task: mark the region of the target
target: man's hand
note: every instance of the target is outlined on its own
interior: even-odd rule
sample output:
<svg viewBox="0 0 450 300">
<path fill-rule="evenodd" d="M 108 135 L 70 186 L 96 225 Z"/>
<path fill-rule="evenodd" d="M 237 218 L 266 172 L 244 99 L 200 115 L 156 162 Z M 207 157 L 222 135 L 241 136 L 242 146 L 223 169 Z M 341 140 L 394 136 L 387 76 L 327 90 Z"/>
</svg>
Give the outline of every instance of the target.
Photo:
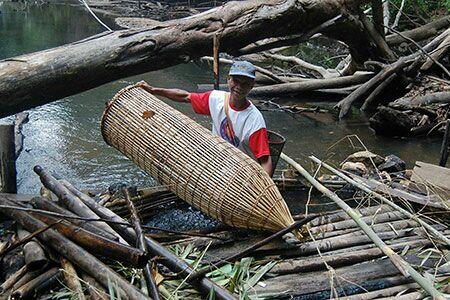
<svg viewBox="0 0 450 300">
<path fill-rule="evenodd" d="M 270 177 L 273 175 L 272 168 L 272 160 L 270 155 L 266 155 L 268 156 L 264 156 L 258 159 L 258 161 L 262 167 Z"/>
<path fill-rule="evenodd" d="M 151 93 L 155 92 L 154 91 L 154 87 L 150 86 L 149 84 L 144 81 L 140 81 L 135 85 L 142 88 L 148 92 Z"/>
</svg>

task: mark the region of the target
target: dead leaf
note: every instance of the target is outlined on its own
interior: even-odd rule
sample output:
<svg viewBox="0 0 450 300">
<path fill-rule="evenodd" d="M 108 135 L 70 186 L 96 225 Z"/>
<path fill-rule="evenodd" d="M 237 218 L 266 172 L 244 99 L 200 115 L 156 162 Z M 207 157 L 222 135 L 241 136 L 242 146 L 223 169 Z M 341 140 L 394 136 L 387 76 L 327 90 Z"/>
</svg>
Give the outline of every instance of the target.
<svg viewBox="0 0 450 300">
<path fill-rule="evenodd" d="M 149 119 L 155 115 L 155 113 L 156 112 L 152 111 L 146 110 L 148 111 L 144 111 L 142 115 L 142 118 L 146 120 Z"/>
</svg>

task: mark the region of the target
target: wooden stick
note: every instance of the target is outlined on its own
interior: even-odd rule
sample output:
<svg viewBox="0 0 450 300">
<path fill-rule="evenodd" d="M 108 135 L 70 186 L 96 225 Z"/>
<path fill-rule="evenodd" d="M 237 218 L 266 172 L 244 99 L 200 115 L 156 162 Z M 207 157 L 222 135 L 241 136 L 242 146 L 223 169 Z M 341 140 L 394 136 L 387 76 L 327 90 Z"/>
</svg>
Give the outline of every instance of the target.
<svg viewBox="0 0 450 300">
<path fill-rule="evenodd" d="M 61 264 L 61 268 L 64 270 L 62 275 L 63 275 L 64 280 L 67 285 L 68 288 L 76 294 L 76 299 L 81 300 L 85 300 L 86 298 L 83 292 L 82 286 L 74 266 L 73 266 L 71 262 L 66 259 L 62 257 L 61 258 L 60 260 Z"/>
<path fill-rule="evenodd" d="M 26 265 L 25 265 L 16 272 L 6 279 L 0 286 L 0 296 L 6 291 L 10 288 L 28 272 L 28 269 Z"/>
<path fill-rule="evenodd" d="M 440 154 L 441 154 L 439 164 L 439 166 L 444 167 L 445 167 L 448 159 L 449 154 L 450 140 L 450 119 L 447 119 L 446 123 L 445 128 L 444 136 L 442 142 Z"/>
<path fill-rule="evenodd" d="M 364 185 L 359 183 L 352 179 L 348 176 L 337 170 L 313 156 L 310 156 L 311 159 L 318 164 L 323 166 L 327 169 L 348 182 L 349 183 L 364 191 L 370 195 L 368 196 L 372 196 L 391 207 L 395 210 L 400 212 L 409 218 L 417 222 L 422 226 L 426 228 L 431 234 L 444 243 L 448 246 L 450 246 L 450 239 L 445 236 L 430 225 L 421 219 L 416 215 L 413 214 L 392 202 L 392 201 L 381 195 L 371 190 Z"/>
<path fill-rule="evenodd" d="M 214 58 L 213 62 L 214 82 L 214 88 L 215 90 L 219 90 L 220 78 L 220 70 L 219 55 L 220 39 L 218 34 L 215 34 L 213 38 L 213 58 Z"/>
<path fill-rule="evenodd" d="M 84 282 L 87 287 L 88 295 L 89 293 L 90 300 L 109 300 L 110 298 L 103 287 L 92 277 L 88 275 L 84 272 L 81 276 Z"/>
<path fill-rule="evenodd" d="M 0 125 L 0 192 L 5 193 L 17 193 L 17 186 L 16 179 L 17 175 L 16 168 L 15 142 L 14 125 Z"/>
<path fill-rule="evenodd" d="M 12 294 L 12 299 L 28 299 L 33 298 L 33 295 L 37 292 L 44 289 L 49 286 L 57 282 L 60 275 L 60 270 L 55 267 L 35 278 L 14 291 Z"/>
<path fill-rule="evenodd" d="M 435 299 L 445 299 L 441 293 L 425 278 L 413 268 L 396 253 L 381 240 L 366 223 L 362 221 L 360 217 L 356 212 L 334 193 L 329 190 L 322 185 L 314 178 L 299 164 L 282 152 L 280 157 L 295 168 L 298 171 L 318 190 L 323 194 L 332 200 L 344 210 L 361 228 L 370 238 L 383 252 L 383 253 L 389 257 L 391 261 L 404 276 L 410 276 Z"/>
<path fill-rule="evenodd" d="M 123 188 L 122 190 L 129 209 L 131 214 L 131 221 L 135 230 L 137 237 L 136 241 L 139 248 L 147 254 L 147 245 L 145 240 L 145 236 L 142 229 L 139 218 L 138 213 L 132 201 L 131 202 L 131 197 L 127 188 Z M 151 293 L 149 294 L 153 299 L 158 300 L 160 299 L 157 286 L 149 265 L 149 263 L 146 263 L 143 269 L 143 272 L 148 291 Z"/>
<path fill-rule="evenodd" d="M 300 227 L 314 219 L 317 216 L 311 216 L 299 221 L 297 221 L 290 226 L 283 229 L 258 242 L 253 245 L 248 247 L 240 252 L 233 255 L 215 264 L 205 268 L 197 272 L 190 276 L 189 280 L 193 281 L 205 276 L 206 274 L 215 270 L 229 263 L 231 263 L 250 254 L 253 251 L 265 245 L 289 232 L 300 229 Z"/>
<path fill-rule="evenodd" d="M 36 240 L 31 239 L 26 243 L 24 244 L 23 248 L 23 252 L 25 260 L 26 265 L 28 266 L 30 270 L 40 269 L 44 267 L 44 266 L 48 264 L 48 260 L 43 249 Z M 17 228 L 17 234 L 20 240 L 24 239 L 30 236 L 29 232 L 21 228 Z M 50 226 L 56 224 L 56 222 L 48 225 Z"/>
<path fill-rule="evenodd" d="M 85 272 L 95 278 L 105 286 L 107 286 L 110 281 L 116 282 L 122 295 L 131 299 L 148 299 L 140 291 L 88 252 L 54 230 L 48 230 L 41 234 L 39 239 L 45 243 L 45 245 L 50 247 L 79 267 Z M 21 211 L 8 208 L 3 208 L 2 213 L 15 220 L 26 229 L 30 231 L 34 231 L 45 226 L 45 223 L 38 220 L 26 212 Z M 14 206 L 14 203 L 4 198 L 0 198 L 0 204 L 7 206 Z"/>
</svg>

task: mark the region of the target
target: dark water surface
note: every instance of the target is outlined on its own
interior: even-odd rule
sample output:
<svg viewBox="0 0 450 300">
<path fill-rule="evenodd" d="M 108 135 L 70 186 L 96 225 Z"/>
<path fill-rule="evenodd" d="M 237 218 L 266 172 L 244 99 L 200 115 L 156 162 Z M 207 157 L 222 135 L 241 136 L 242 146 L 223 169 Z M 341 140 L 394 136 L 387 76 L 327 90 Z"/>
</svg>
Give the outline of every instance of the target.
<svg viewBox="0 0 450 300">
<path fill-rule="evenodd" d="M 77 95 L 31 110 L 29 123 L 24 126 L 24 149 L 17 162 L 19 186 L 19 193 L 36 193 L 40 186 L 38 178 L 32 170 L 33 166 L 39 164 L 57 173 L 77 186 L 83 188 L 104 188 L 114 183 L 143 184 L 153 184 L 153 180 L 120 153 L 103 142 L 99 128 L 100 119 L 105 103 L 121 88 L 139 80 L 145 80 L 155 86 L 174 87 L 195 91 L 197 84 L 210 82 L 212 75 L 206 68 L 191 63 L 116 81 Z M 410 166 L 416 159 L 434 163 L 438 161 L 440 141 L 435 139 L 394 139 L 375 136 L 368 127 L 367 122 L 363 117 L 344 122 L 337 122 L 331 118 L 318 115 L 313 118 L 302 116 L 294 117 L 282 112 L 264 112 L 268 127 L 287 137 L 285 152 L 309 167 L 307 156 L 313 153 L 319 157 L 329 156 L 334 161 L 338 162 L 354 151 L 353 146 L 359 146 L 353 138 L 353 144 L 346 140 L 327 152 L 327 148 L 343 137 L 354 134 L 358 135 L 367 147 L 373 151 L 382 155 L 395 154 L 407 161 Z M 0 59 L 49 48 L 78 40 L 103 31 L 87 12 L 73 6 L 58 4 L 47 4 L 43 6 L 27 5 L 20 3 L 0 2 Z M 171 104 L 208 127 L 208 117 L 194 116 L 188 105 L 175 105 Z M 8 117 L 0 122 L 11 122 Z M 112 20 L 104 20 L 110 24 Z"/>
</svg>

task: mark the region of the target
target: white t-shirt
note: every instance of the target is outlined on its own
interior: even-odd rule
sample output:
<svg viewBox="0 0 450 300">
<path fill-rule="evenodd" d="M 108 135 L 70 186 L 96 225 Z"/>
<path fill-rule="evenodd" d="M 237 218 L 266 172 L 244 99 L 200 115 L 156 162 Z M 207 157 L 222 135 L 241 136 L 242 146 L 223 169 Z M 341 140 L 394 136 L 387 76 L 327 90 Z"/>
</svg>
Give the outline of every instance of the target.
<svg viewBox="0 0 450 300">
<path fill-rule="evenodd" d="M 262 157 L 270 154 L 267 135 L 266 125 L 263 117 L 259 110 L 248 100 L 248 106 L 240 110 L 234 109 L 230 102 L 229 114 L 235 136 L 233 141 L 227 129 L 227 119 L 224 107 L 224 102 L 228 92 L 214 90 L 214 91 L 199 94 L 195 93 L 191 93 L 189 98 L 195 112 L 201 114 L 210 115 L 212 119 L 212 133 L 223 138 L 237 147 L 254 159 Z"/>
</svg>

